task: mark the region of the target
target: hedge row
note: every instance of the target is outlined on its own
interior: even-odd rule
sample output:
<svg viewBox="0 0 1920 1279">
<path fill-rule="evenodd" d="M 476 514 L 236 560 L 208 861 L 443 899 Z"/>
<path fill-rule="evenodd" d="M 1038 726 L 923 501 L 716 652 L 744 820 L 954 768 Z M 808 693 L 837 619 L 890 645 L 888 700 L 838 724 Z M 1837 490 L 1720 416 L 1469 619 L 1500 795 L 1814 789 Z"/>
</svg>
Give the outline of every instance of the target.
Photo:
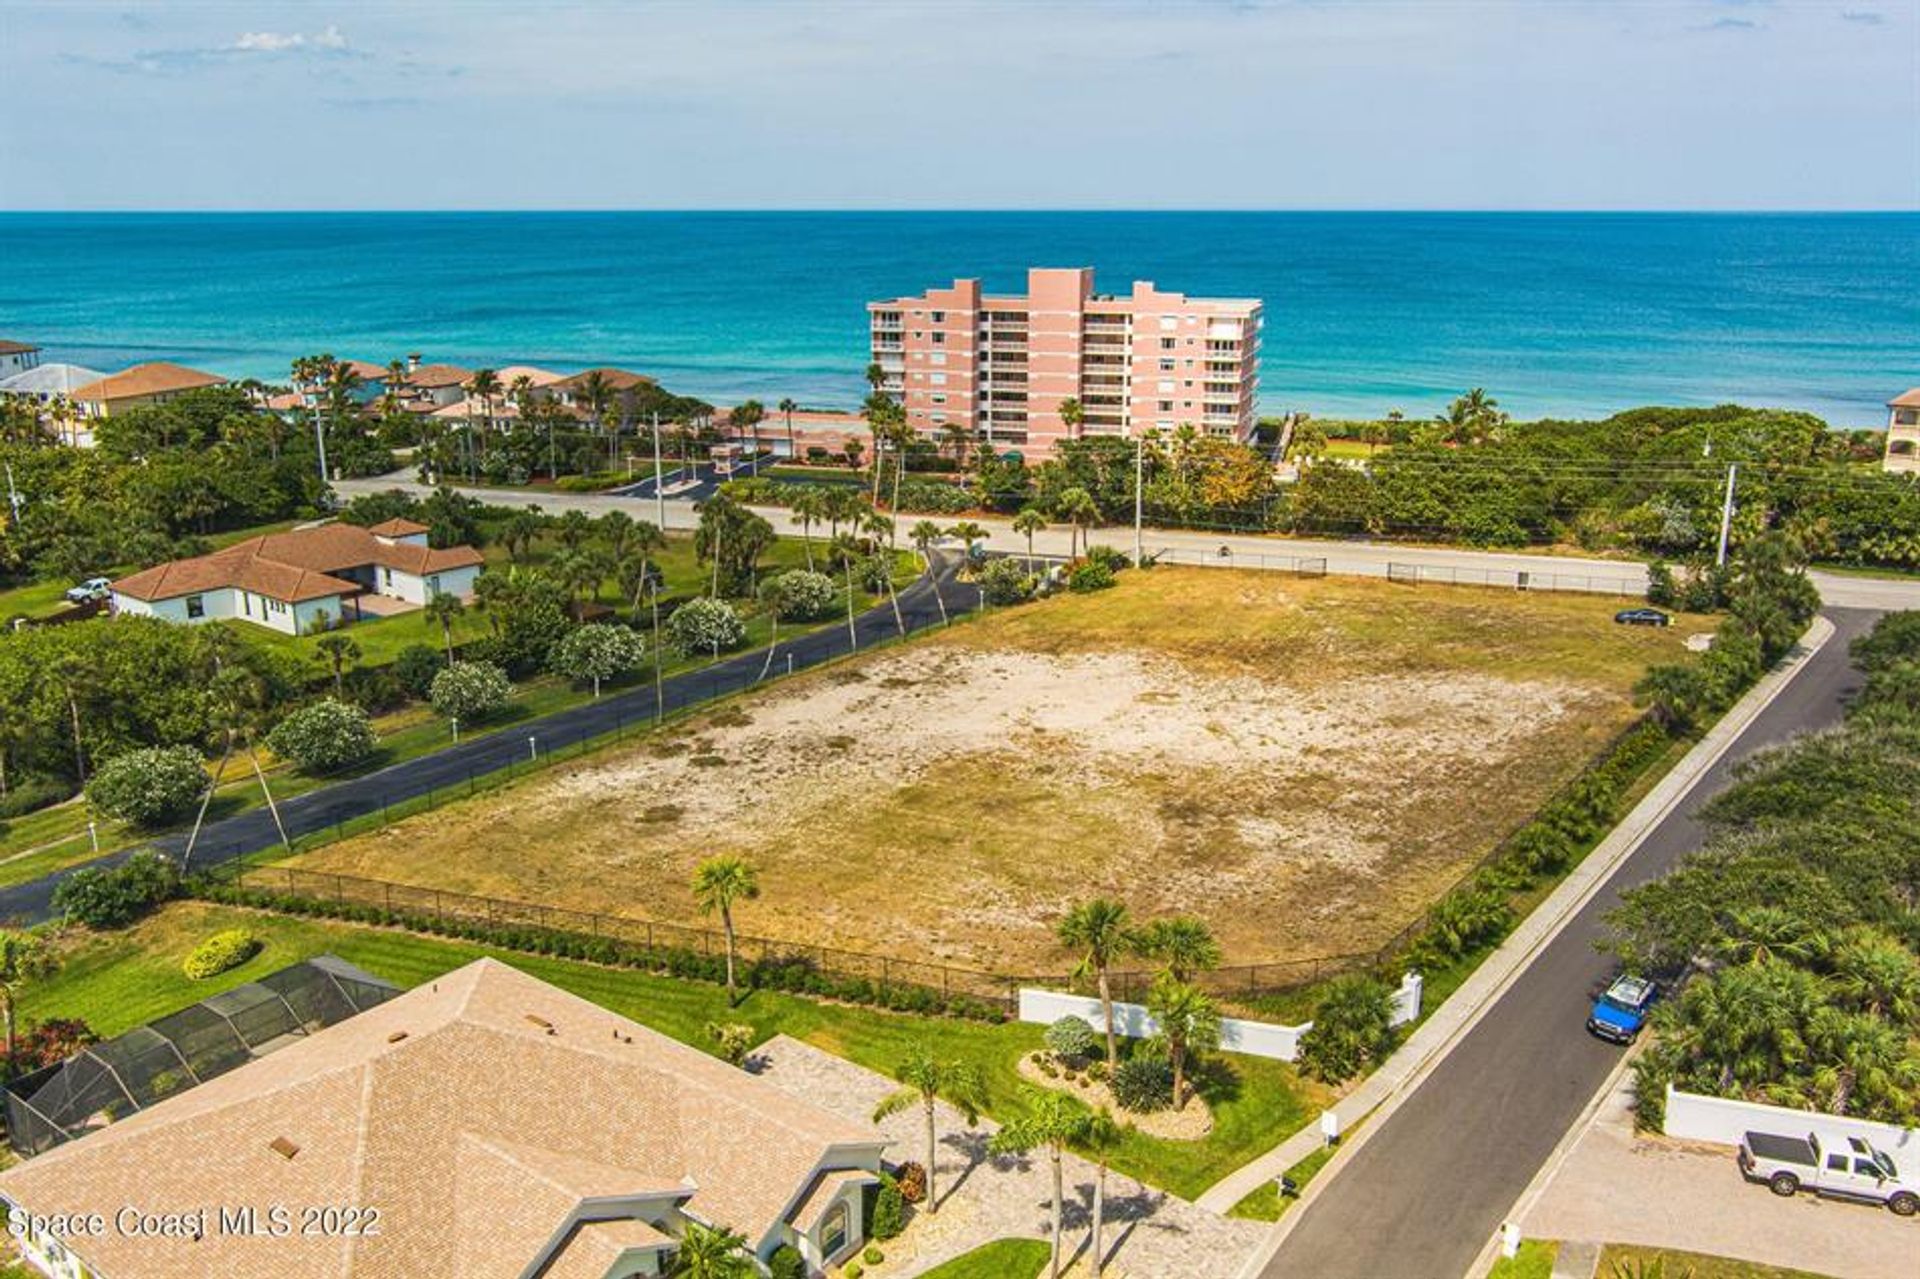
<svg viewBox="0 0 1920 1279">
<path fill-rule="evenodd" d="M 725 983 L 725 958 L 679 947 L 644 945 L 562 929 L 509 925 L 290 894 L 260 891 L 197 878 L 183 887 L 183 894 L 211 902 L 256 908 L 280 913 L 399 928 L 418 933 L 489 945 L 506 950 L 646 971 L 653 974 L 720 985 Z M 993 1022 L 1006 1021 L 1007 1008 L 996 1002 L 942 992 L 923 985 L 840 975 L 823 970 L 810 956 L 788 955 L 739 964 L 739 982 L 746 987 L 813 996 L 899 1012 Z"/>
</svg>

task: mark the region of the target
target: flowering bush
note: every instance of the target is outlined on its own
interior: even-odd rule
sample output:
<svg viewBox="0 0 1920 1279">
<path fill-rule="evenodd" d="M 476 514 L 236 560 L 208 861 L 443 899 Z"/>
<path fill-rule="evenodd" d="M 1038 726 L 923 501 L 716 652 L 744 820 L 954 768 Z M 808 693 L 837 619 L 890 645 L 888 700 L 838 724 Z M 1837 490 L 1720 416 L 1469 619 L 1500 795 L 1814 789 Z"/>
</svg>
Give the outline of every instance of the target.
<svg viewBox="0 0 1920 1279">
<path fill-rule="evenodd" d="M 701 597 L 690 601 L 676 610 L 665 624 L 666 635 L 682 652 L 690 655 L 704 653 L 713 654 L 739 646 L 746 638 L 745 625 L 737 611 L 726 602 L 708 597 Z"/>
<path fill-rule="evenodd" d="M 328 697 L 293 712 L 267 735 L 266 742 L 274 753 L 310 773 L 323 772 L 343 767 L 364 759 L 377 748 L 377 738 L 367 713 L 359 707 Z"/>
<path fill-rule="evenodd" d="M 838 589 L 833 579 L 824 574 L 802 569 L 781 574 L 767 581 L 763 594 L 784 621 L 804 621 L 817 619 L 834 610 L 838 602 Z"/>
<path fill-rule="evenodd" d="M 576 681 L 590 682 L 595 696 L 599 697 L 601 682 L 632 670 L 642 663 L 645 653 L 645 641 L 630 628 L 616 624 L 598 623 L 579 627 L 567 633 L 553 649 L 548 662 L 555 673 Z"/>
<path fill-rule="evenodd" d="M 98 809 L 114 817 L 141 825 L 160 824 L 185 812 L 197 801 L 210 782 L 200 751 L 185 745 L 130 750 L 105 761 L 87 785 L 87 797 Z"/>
<path fill-rule="evenodd" d="M 450 718 L 473 721 L 504 705 L 512 693 L 513 687 L 506 674 L 500 667 L 486 662 L 458 662 L 437 673 L 430 687 L 430 701 L 436 711 Z"/>
</svg>

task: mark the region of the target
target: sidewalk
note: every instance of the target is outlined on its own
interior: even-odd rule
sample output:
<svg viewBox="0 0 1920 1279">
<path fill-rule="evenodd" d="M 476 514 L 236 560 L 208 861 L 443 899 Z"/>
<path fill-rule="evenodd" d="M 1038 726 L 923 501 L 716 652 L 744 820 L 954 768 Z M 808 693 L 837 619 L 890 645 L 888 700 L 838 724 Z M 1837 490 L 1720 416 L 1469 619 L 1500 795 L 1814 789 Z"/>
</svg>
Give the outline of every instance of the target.
<svg viewBox="0 0 1920 1279">
<path fill-rule="evenodd" d="M 1646 835 L 1682 801 L 1746 728 L 1834 634 L 1833 623 L 1818 616 L 1792 654 L 1760 680 L 1644 798 L 1479 967 L 1443 1005 L 1431 1013 L 1399 1050 L 1335 1108 L 1345 1130 L 1380 1105 L 1394 1102 L 1470 1028 L 1535 956 L 1606 882 Z M 1318 1148 L 1321 1142 L 1318 1117 L 1283 1143 L 1214 1184 L 1195 1203 L 1220 1213 Z M 1332 1167 L 1316 1178 L 1315 1187 L 1330 1179 Z M 1287 1217 L 1296 1220 L 1303 1207 L 1297 1204 Z"/>
</svg>

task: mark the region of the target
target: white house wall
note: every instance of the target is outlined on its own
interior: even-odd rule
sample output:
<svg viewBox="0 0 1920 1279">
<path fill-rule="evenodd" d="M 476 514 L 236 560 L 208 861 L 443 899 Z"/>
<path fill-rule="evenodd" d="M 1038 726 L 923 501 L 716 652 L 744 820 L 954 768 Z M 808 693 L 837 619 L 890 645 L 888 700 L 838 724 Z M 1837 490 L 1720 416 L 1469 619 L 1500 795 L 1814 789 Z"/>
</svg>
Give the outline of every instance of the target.
<svg viewBox="0 0 1920 1279">
<path fill-rule="evenodd" d="M 1920 1159 L 1920 1129 L 1757 1103 L 1693 1094 L 1668 1087 L 1663 1132 L 1673 1138 L 1736 1146 L 1748 1130 L 1794 1137 L 1817 1133 L 1823 1145 L 1841 1145 L 1849 1137 L 1862 1137 L 1892 1156 L 1903 1169 Z"/>
</svg>

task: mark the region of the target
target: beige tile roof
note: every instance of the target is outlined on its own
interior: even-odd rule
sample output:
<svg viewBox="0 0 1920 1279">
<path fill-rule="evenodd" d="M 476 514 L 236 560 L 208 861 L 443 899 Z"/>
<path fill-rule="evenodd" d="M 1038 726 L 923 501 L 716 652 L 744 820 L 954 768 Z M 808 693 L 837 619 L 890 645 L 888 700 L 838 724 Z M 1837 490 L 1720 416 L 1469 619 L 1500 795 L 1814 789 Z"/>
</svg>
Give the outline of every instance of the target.
<svg viewBox="0 0 1920 1279">
<path fill-rule="evenodd" d="M 311 528 L 258 536 L 205 556 L 168 562 L 123 578 L 113 584 L 114 592 L 146 601 L 168 599 L 224 587 L 235 587 L 289 602 L 360 591 L 354 582 L 330 575 L 365 566 L 389 567 L 418 576 L 483 563 L 485 558 L 472 547 L 433 548 L 416 544 L 382 542 L 368 529 L 336 521 Z"/>
<path fill-rule="evenodd" d="M 582 1223 L 571 1232 L 555 1257 L 540 1274 L 540 1279 L 603 1279 L 624 1254 L 634 1248 L 655 1249 L 671 1246 L 673 1240 L 643 1223 L 632 1219 Z"/>
<path fill-rule="evenodd" d="M 872 1129 L 831 1116 L 713 1058 L 491 959 L 481 959 L 346 1021 L 0 1174 L 0 1193 L 34 1212 L 116 1211 L 123 1203 L 182 1210 L 204 1205 L 339 1204 L 380 1209 L 380 1234 L 351 1239 L 299 1236 L 275 1239 L 210 1231 L 199 1241 L 106 1236 L 73 1241 L 81 1257 L 116 1279 L 178 1279 L 209 1274 L 474 1279 L 516 1275 L 566 1222 L 550 1206 L 605 1193 L 674 1193 L 691 1184 L 690 1212 L 761 1239 L 824 1162 L 850 1163 L 875 1151 Z M 290 1159 L 270 1148 L 281 1137 L 299 1149 Z"/>
<path fill-rule="evenodd" d="M 533 386 L 545 386 L 562 380 L 563 375 L 533 366 L 521 365 L 510 365 L 495 371 L 503 388 L 510 392 L 515 379 L 525 375 Z"/>
<path fill-rule="evenodd" d="M 1898 396 L 1889 402 L 1889 407 L 1920 407 L 1920 386 Z"/>
<path fill-rule="evenodd" d="M 69 397 L 77 401 L 100 402 L 133 398 L 227 384 L 229 378 L 166 362 L 152 362 L 134 366 L 75 389 Z"/>
<path fill-rule="evenodd" d="M 417 388 L 435 388 L 465 384 L 472 376 L 472 370 L 449 364 L 423 365 L 406 375 L 405 383 Z"/>
<path fill-rule="evenodd" d="M 802 1200 L 786 1215 L 785 1220 L 804 1232 L 811 1232 L 843 1188 L 848 1186 L 877 1183 L 878 1179 L 874 1174 L 858 1169 L 838 1169 L 819 1174 Z"/>
<path fill-rule="evenodd" d="M 611 390 L 617 392 L 641 385 L 652 385 L 655 379 L 626 370 L 612 367 L 599 367 L 566 377 L 549 384 L 555 391 L 571 393 L 581 389 L 589 375 L 596 372 L 601 375 Z"/>
</svg>

